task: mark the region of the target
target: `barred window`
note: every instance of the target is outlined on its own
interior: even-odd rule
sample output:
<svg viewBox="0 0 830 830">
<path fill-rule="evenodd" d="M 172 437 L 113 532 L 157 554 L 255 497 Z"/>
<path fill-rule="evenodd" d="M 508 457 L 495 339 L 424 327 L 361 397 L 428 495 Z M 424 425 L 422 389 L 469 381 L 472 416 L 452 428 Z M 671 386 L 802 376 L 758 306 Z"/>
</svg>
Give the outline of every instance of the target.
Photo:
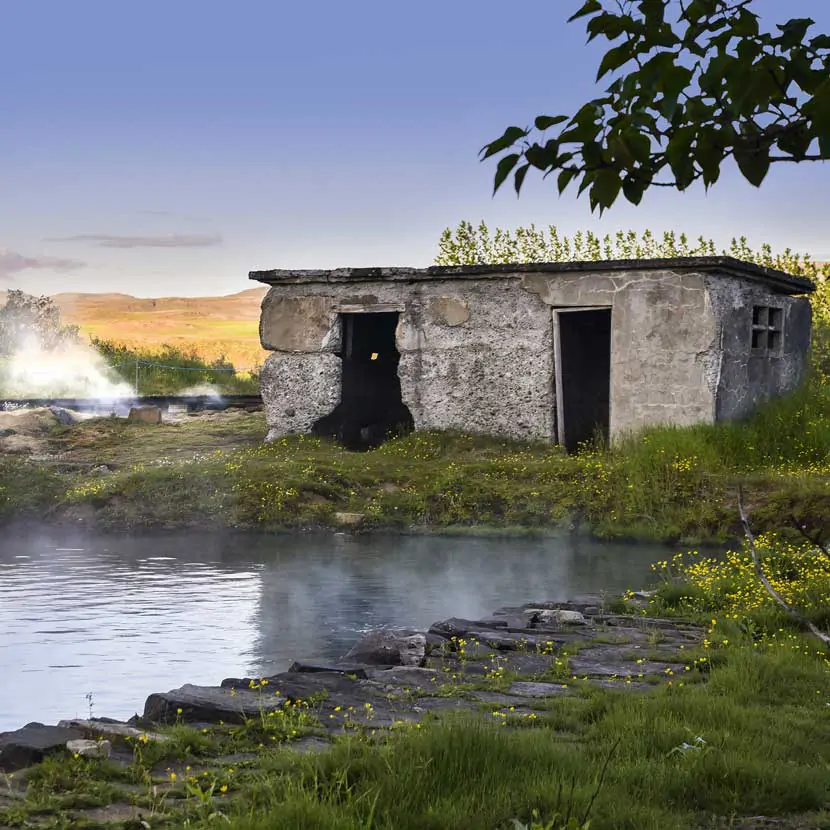
<svg viewBox="0 0 830 830">
<path fill-rule="evenodd" d="M 783 341 L 783 308 L 755 305 L 752 311 L 751 344 L 752 352 L 759 355 L 776 355 L 780 353 Z"/>
</svg>

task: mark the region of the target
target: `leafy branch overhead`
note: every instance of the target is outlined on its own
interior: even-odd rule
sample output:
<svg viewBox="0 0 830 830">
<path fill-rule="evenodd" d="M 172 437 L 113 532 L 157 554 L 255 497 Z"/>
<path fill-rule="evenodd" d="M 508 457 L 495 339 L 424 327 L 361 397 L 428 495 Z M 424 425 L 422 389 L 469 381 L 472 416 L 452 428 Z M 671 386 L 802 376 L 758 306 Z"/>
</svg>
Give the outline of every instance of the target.
<svg viewBox="0 0 830 830">
<path fill-rule="evenodd" d="M 613 205 L 620 193 L 636 206 L 650 187 L 671 187 L 682 191 L 700 179 L 707 189 L 718 181 L 724 160 L 733 158 L 745 179 L 759 187 L 773 163 L 830 160 L 830 35 L 807 36 L 815 21 L 797 17 L 775 27 L 775 32 L 761 31 L 752 0 L 587 0 L 568 22 L 587 18 L 588 41 L 603 37 L 612 45 L 599 64 L 597 82 L 611 73 L 616 76 L 604 95 L 586 103 L 573 115 L 538 115 L 532 127 L 512 126 L 480 151 L 483 160 L 500 154 L 494 180 L 496 192 L 512 173 L 517 195 L 531 169 L 556 175 L 559 194 L 575 182 L 580 195 L 587 190 L 592 209 L 603 210 Z"/>
</svg>

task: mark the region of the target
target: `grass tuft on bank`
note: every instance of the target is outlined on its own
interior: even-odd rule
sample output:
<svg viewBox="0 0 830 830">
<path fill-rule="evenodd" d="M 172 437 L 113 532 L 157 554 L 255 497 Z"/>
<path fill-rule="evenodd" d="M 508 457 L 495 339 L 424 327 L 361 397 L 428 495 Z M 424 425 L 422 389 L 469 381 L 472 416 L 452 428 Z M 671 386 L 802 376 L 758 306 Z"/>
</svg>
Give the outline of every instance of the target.
<svg viewBox="0 0 830 830">
<path fill-rule="evenodd" d="M 307 436 L 291 436 L 263 445 L 266 430 L 263 414 L 235 412 L 199 416 L 160 426 L 133 425 L 111 417 L 55 429 L 47 436 L 36 461 L 8 455 L 0 463 L 0 517 L 7 520 L 26 517 L 77 518 L 104 527 L 181 527 L 204 524 L 273 530 L 336 527 L 354 521 L 358 527 L 400 530 L 516 528 L 539 532 L 564 527 L 585 527 L 599 537 L 704 544 L 738 538 L 737 489 L 741 484 L 758 530 L 785 530 L 793 518 L 824 532 L 830 523 L 830 391 L 816 379 L 791 396 L 766 404 L 748 422 L 679 428 L 663 427 L 625 438 L 611 449 L 589 448 L 569 457 L 555 446 L 451 433 L 418 432 L 365 453 L 347 452 L 333 443 Z"/>
</svg>

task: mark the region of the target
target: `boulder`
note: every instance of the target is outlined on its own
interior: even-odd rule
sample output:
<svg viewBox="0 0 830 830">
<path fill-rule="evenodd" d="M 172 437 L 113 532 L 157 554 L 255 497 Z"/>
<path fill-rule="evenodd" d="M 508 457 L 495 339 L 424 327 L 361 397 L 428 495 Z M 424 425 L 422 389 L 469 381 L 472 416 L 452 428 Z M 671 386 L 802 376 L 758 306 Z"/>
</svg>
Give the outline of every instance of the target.
<svg viewBox="0 0 830 830">
<path fill-rule="evenodd" d="M 45 406 L 37 408 L 25 408 L 9 411 L 0 411 L 0 429 L 9 435 L 13 434 L 24 436 L 35 437 L 44 435 L 59 423 L 55 413 Z"/>
<path fill-rule="evenodd" d="M 102 740 L 76 739 L 67 742 L 66 747 L 67 751 L 74 755 L 95 758 L 109 758 L 111 754 L 111 743 L 107 740 Z"/>
<path fill-rule="evenodd" d="M 162 410 L 156 406 L 137 406 L 131 408 L 128 415 L 128 422 L 155 425 L 162 423 Z"/>
<path fill-rule="evenodd" d="M 426 637 L 422 634 L 405 634 L 401 632 L 383 629 L 367 632 L 358 642 L 342 659 L 346 661 L 368 665 L 409 666 L 418 667 L 423 665 L 426 653 Z"/>
<path fill-rule="evenodd" d="M 360 679 L 368 679 L 366 666 L 355 663 L 331 663 L 318 661 L 298 660 L 291 664 L 287 671 L 290 673 L 306 673 L 333 672 L 345 675 L 350 675 Z"/>
<path fill-rule="evenodd" d="M 76 412 L 60 407 L 55 406 L 51 406 L 47 408 L 55 417 L 58 424 L 62 426 L 71 426 L 82 420 L 82 417 Z"/>
<path fill-rule="evenodd" d="M 363 513 L 351 512 L 343 512 L 339 511 L 334 513 L 334 520 L 340 525 L 351 527 L 356 527 L 362 524 L 365 517 Z"/>
<path fill-rule="evenodd" d="M 473 621 L 461 618 L 452 617 L 446 620 L 434 623 L 429 629 L 429 633 L 438 635 L 448 639 L 454 637 L 462 637 L 472 630 L 476 630 L 485 629 L 489 630 L 504 629 L 508 627 L 508 620 L 494 619 Z"/>
<path fill-rule="evenodd" d="M 574 610 L 554 609 L 536 609 L 530 608 L 525 611 L 526 618 L 529 624 L 552 625 L 587 625 L 588 621 L 582 613 Z"/>
<path fill-rule="evenodd" d="M 48 726 L 37 722 L 33 722 L 15 731 L 0 733 L 0 771 L 8 773 L 41 762 L 47 755 L 65 751 L 66 744 L 71 741 L 83 738 L 82 733 L 74 729 L 57 726 Z"/>
</svg>

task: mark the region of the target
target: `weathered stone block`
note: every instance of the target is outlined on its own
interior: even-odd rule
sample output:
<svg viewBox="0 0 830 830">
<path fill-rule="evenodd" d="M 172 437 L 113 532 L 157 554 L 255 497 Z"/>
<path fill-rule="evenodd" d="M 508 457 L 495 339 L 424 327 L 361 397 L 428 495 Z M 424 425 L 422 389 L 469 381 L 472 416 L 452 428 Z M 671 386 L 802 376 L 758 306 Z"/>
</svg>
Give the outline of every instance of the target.
<svg viewBox="0 0 830 830">
<path fill-rule="evenodd" d="M 264 349 L 282 352 L 294 352 L 315 353 L 323 350 L 325 341 L 337 319 L 337 314 L 332 309 L 333 303 L 331 298 L 326 296 L 310 296 L 300 297 L 282 296 L 271 290 L 263 301 L 260 328 L 260 340 Z"/>
<path fill-rule="evenodd" d="M 268 441 L 284 435 L 308 432 L 316 421 L 332 412 L 339 402 L 341 385 L 341 360 L 336 355 L 328 353 L 302 354 L 275 353 L 268 358 L 261 373 L 261 389 L 269 431 Z"/>
<path fill-rule="evenodd" d="M 48 755 L 65 750 L 67 742 L 82 738 L 83 734 L 76 730 L 55 726 L 49 726 L 38 723 L 30 723 L 22 728 L 11 732 L 0 733 L 0 771 L 11 772 L 40 762 Z"/>
<path fill-rule="evenodd" d="M 162 421 L 162 412 L 160 408 L 156 406 L 140 406 L 129 409 L 128 420 L 131 423 L 138 423 L 152 425 L 159 425 Z"/>
<path fill-rule="evenodd" d="M 105 759 L 110 757 L 111 753 L 111 743 L 107 740 L 102 740 L 76 739 L 67 742 L 66 747 L 68 752 L 84 757 L 99 758 Z"/>
<path fill-rule="evenodd" d="M 426 638 L 423 634 L 402 635 L 401 633 L 387 630 L 376 630 L 366 633 L 355 646 L 344 656 L 343 660 L 372 665 L 383 665 L 422 666 L 425 658 Z"/>
</svg>

